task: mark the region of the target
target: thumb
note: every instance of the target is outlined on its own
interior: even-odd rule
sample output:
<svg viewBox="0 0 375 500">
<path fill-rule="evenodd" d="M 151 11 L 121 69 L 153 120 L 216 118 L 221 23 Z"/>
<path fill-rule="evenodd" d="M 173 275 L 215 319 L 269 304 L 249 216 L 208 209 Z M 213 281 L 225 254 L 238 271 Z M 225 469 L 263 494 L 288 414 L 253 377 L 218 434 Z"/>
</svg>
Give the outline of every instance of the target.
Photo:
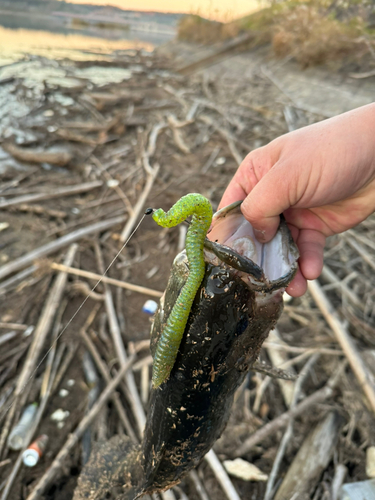
<svg viewBox="0 0 375 500">
<path fill-rule="evenodd" d="M 296 175 L 292 174 L 291 170 L 284 165 L 277 163 L 260 179 L 243 202 L 241 207 L 244 217 L 250 222 L 254 229 L 257 239 L 261 242 L 268 242 L 274 237 L 280 222 L 280 214 L 293 205 L 292 200 L 296 191 Z"/>
</svg>

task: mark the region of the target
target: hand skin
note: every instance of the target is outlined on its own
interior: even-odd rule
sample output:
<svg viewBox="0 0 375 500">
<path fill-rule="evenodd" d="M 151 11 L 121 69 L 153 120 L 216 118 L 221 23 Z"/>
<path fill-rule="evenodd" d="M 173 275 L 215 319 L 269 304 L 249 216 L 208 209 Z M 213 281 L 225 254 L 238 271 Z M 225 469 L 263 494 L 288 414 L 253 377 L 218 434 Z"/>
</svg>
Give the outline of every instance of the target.
<svg viewBox="0 0 375 500">
<path fill-rule="evenodd" d="M 320 275 L 323 265 L 323 253 L 326 237 L 340 233 L 359 224 L 375 211 L 375 104 L 370 104 L 346 113 L 281 136 L 265 146 L 253 151 L 244 159 L 223 195 L 219 208 L 238 200 L 243 199 L 242 210 L 245 217 L 253 226 L 259 241 L 266 242 L 273 238 L 279 224 L 279 214 L 284 214 L 300 252 L 299 271 L 287 290 L 290 295 L 296 297 L 303 295 L 307 288 L 307 280 L 314 280 Z"/>
</svg>

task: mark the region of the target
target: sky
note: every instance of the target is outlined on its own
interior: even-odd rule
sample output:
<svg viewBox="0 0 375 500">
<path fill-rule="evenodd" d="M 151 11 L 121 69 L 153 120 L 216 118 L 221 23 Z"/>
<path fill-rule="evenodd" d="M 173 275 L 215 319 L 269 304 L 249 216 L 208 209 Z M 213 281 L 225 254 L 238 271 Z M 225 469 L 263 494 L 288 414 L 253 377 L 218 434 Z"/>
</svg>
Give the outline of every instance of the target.
<svg viewBox="0 0 375 500">
<path fill-rule="evenodd" d="M 78 0 L 66 0 L 73 3 L 102 4 L 113 5 L 128 10 L 140 10 L 172 12 L 198 13 L 203 16 L 220 20 L 230 20 L 252 12 L 262 5 L 262 0 L 169 0 Z"/>
</svg>

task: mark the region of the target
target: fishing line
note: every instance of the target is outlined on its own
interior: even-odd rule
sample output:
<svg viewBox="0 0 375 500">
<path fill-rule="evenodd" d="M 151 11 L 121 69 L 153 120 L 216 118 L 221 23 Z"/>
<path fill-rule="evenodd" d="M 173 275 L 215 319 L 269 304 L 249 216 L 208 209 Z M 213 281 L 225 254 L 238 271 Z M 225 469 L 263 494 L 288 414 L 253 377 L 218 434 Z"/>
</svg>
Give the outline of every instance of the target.
<svg viewBox="0 0 375 500">
<path fill-rule="evenodd" d="M 153 209 L 148 208 L 145 212 L 133 231 L 112 260 L 105 270 L 103 274 L 90 291 L 90 293 L 88 294 L 62 330 L 55 339 L 46 353 L 33 371 L 29 378 L 25 383 L 20 392 L 19 395 L 21 395 L 28 384 L 32 379 L 39 368 L 50 352 L 67 329 L 90 297 L 91 293 L 95 291 L 114 263 L 125 248 L 142 223 L 146 215 L 152 214 Z M 8 406 L 9 407 L 2 411 L 0 411 L 0 416 L 9 411 L 14 404 L 15 400 Z"/>
</svg>

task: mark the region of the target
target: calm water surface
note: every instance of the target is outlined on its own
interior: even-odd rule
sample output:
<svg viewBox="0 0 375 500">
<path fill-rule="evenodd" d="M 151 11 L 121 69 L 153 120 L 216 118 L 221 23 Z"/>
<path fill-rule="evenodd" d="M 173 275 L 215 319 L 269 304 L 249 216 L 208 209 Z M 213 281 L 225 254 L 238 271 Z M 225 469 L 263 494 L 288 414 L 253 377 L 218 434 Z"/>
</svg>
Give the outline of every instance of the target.
<svg viewBox="0 0 375 500">
<path fill-rule="evenodd" d="M 109 54 L 116 50 L 141 49 L 152 51 L 154 47 L 168 41 L 173 37 L 152 33 L 110 29 L 104 30 L 91 27 L 85 30 L 76 30 L 54 25 L 52 21 L 49 26 L 45 20 L 26 19 L 22 16 L 8 16 L 0 14 L 0 67 L 23 58 L 28 54 L 42 56 L 52 59 L 69 58 L 75 60 L 100 60 L 107 59 Z"/>
</svg>

